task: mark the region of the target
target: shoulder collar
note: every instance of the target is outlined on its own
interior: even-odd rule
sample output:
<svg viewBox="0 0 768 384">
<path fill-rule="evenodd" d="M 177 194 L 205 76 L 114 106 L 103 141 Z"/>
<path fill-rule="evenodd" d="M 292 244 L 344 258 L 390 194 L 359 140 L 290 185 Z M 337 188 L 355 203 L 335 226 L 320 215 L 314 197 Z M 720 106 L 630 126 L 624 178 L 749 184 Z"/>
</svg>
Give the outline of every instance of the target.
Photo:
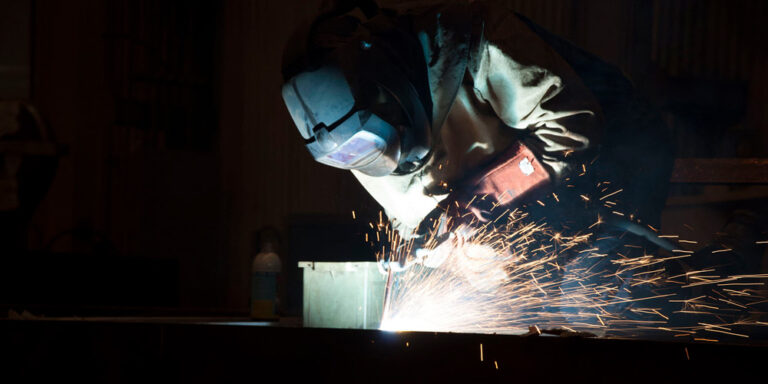
<svg viewBox="0 0 768 384">
<path fill-rule="evenodd" d="M 424 52 L 424 56 L 426 60 L 430 93 L 432 98 L 432 126 L 433 134 L 437 134 L 440 130 L 448 113 L 452 106 L 468 65 L 474 32 L 472 15 L 470 5 L 465 2 L 456 2 L 408 12 L 413 19 L 413 28 Z"/>
</svg>

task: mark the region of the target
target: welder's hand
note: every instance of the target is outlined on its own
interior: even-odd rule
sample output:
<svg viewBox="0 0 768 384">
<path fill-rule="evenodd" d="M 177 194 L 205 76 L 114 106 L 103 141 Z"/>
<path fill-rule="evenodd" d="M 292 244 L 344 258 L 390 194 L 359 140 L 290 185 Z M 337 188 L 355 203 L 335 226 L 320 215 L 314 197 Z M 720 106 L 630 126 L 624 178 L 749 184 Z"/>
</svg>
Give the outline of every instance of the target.
<svg viewBox="0 0 768 384">
<path fill-rule="evenodd" d="M 476 289 L 483 291 L 492 291 L 502 285 L 507 278 L 505 266 L 513 260 L 504 252 L 500 253 L 489 245 L 472 242 L 472 235 L 477 231 L 474 227 L 460 226 L 455 230 L 450 232 L 448 238 L 433 249 L 417 251 L 415 261 L 429 268 L 444 268 L 463 277 Z"/>
<path fill-rule="evenodd" d="M 458 270 L 474 288 L 483 291 L 493 291 L 500 287 L 507 279 L 505 268 L 510 259 L 503 255 L 499 255 L 495 249 L 488 245 L 470 243 L 466 243 L 463 247 L 456 249 L 459 253 L 455 259 L 456 266 Z"/>
<path fill-rule="evenodd" d="M 457 248 L 463 247 L 467 241 L 474 233 L 474 229 L 467 226 L 461 225 L 455 230 L 443 233 L 436 236 L 438 243 L 431 249 L 418 248 L 414 251 L 416 262 L 430 268 L 438 268 L 454 253 Z"/>
</svg>

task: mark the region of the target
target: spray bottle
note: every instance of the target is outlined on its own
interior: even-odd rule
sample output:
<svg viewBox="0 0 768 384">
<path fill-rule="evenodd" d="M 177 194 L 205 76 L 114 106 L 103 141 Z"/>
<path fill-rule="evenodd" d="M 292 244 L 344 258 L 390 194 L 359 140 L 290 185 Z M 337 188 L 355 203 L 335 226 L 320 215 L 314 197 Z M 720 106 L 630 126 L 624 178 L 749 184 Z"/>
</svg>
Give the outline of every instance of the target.
<svg viewBox="0 0 768 384">
<path fill-rule="evenodd" d="M 277 308 L 279 304 L 278 297 L 278 279 L 281 268 L 281 261 L 277 253 L 278 238 L 276 229 L 272 228 L 265 228 L 255 234 L 253 241 L 253 252 L 259 252 L 254 255 L 251 268 L 250 318 L 254 319 L 265 320 L 274 320 L 278 319 L 277 312 Z"/>
</svg>

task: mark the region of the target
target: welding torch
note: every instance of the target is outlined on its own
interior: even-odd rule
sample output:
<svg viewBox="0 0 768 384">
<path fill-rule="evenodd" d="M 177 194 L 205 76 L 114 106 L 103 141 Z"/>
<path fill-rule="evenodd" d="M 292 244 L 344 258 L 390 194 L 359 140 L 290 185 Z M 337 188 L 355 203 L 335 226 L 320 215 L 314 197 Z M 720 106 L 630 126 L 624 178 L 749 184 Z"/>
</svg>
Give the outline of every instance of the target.
<svg viewBox="0 0 768 384">
<path fill-rule="evenodd" d="M 389 257 L 382 258 L 378 264 L 379 269 L 382 274 L 397 273 L 405 271 L 413 264 L 421 264 L 431 268 L 436 268 L 440 266 L 445 258 L 435 257 L 436 251 L 449 241 L 454 241 L 468 238 L 475 232 L 468 227 L 464 226 L 460 226 L 454 229 L 449 229 L 449 220 L 446 214 L 442 214 L 438 219 L 437 225 L 428 234 L 415 237 L 405 242 L 398 244 L 397 248 L 388 253 Z"/>
<path fill-rule="evenodd" d="M 390 257 L 381 259 L 377 265 L 381 273 L 387 275 L 385 286 L 385 290 L 383 308 L 386 313 L 389 304 L 395 279 L 393 274 L 404 272 L 415 263 L 421 264 L 431 268 L 436 268 L 445 260 L 434 260 L 429 257 L 433 252 L 446 242 L 456 238 L 456 233 L 447 229 L 448 220 L 446 215 L 441 215 L 438 224 L 432 232 L 428 235 L 423 235 L 406 242 L 399 244 L 398 249 L 390 253 Z M 401 255 L 394 261 L 391 255 Z M 409 261 L 409 252 L 413 256 Z"/>
</svg>

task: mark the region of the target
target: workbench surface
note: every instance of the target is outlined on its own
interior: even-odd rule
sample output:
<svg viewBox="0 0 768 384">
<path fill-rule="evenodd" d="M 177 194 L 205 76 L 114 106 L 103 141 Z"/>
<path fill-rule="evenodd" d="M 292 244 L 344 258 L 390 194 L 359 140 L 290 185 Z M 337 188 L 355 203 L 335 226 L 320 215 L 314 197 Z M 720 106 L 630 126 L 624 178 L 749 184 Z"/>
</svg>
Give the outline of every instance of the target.
<svg viewBox="0 0 768 384">
<path fill-rule="evenodd" d="M 21 320 L 1 320 L 0 325 L 7 367 L 3 376 L 35 382 L 52 379 L 58 382 L 68 377 L 87 382 L 243 382 L 272 377 L 287 380 L 310 377 L 312 382 L 455 382 L 462 379 L 468 382 L 519 382 L 567 380 L 604 382 L 667 381 L 690 382 L 696 378 L 711 378 L 722 372 L 734 378 L 765 372 L 768 359 L 768 344 L 756 342 L 751 344 L 693 343 L 689 342 L 515 336 L 501 335 L 402 332 L 398 333 L 369 330 L 302 328 L 294 320 L 279 323 L 253 322 L 238 318 L 122 318 Z"/>
</svg>

